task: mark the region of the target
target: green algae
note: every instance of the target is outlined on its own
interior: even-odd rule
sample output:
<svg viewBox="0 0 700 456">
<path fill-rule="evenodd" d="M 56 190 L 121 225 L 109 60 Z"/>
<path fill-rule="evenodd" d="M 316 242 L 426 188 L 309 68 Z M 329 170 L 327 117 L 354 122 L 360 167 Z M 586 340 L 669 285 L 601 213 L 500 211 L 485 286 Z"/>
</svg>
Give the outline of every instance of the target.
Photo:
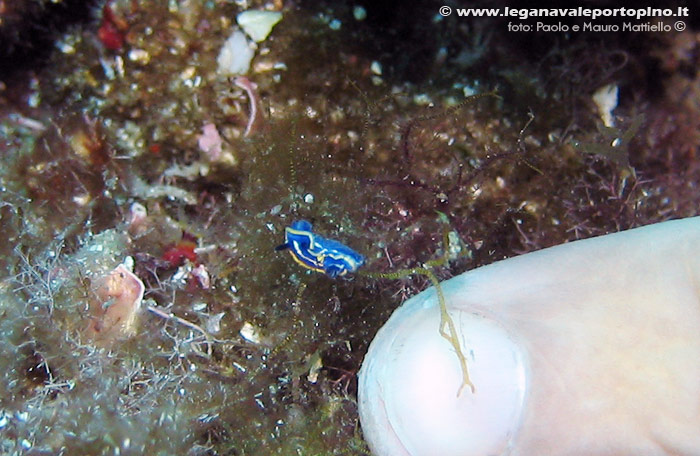
<svg viewBox="0 0 700 456">
<path fill-rule="evenodd" d="M 9 454 L 28 447 L 47 453 L 115 454 L 367 454 L 357 420 L 355 374 L 373 334 L 404 299 L 451 275 L 516 254 L 672 216 L 695 215 L 697 194 L 677 181 L 697 182 L 700 173 L 685 145 L 638 128 L 627 149 L 638 178 L 622 176 L 614 157 L 581 154 L 569 141 L 572 134 L 586 144 L 599 140 L 594 111 L 582 109 L 588 94 L 576 89 L 575 78 L 585 76 L 586 91 L 604 82 L 591 73 L 575 74 L 573 61 L 590 59 L 583 46 L 556 49 L 568 67 L 558 67 L 566 82 L 549 83 L 528 60 L 514 62 L 506 38 L 494 34 L 467 70 L 456 60 L 422 69 L 423 83 L 406 83 L 400 76 L 407 62 L 382 61 L 386 74 L 373 79 L 370 64 L 383 56 L 372 53 L 370 24 L 349 23 L 349 9 L 327 7 L 290 9 L 256 55 L 252 78 L 258 85 L 266 125 L 258 134 L 243 138 L 249 103 L 244 93 L 216 72 L 216 56 L 238 10 L 233 2 L 113 2 L 114 12 L 130 24 L 123 52 L 106 51 L 94 37 L 95 27 L 69 32 L 49 66 L 27 90 L 41 100 L 40 110 L 3 100 L 2 108 L 44 125 L 44 131 L 22 126 L 17 117 L 3 117 L 2 222 L 1 338 L 0 421 L 7 417 L 0 448 Z M 213 341 L 210 354 L 203 334 L 189 326 L 144 312 L 136 337 L 98 349 L 83 336 L 92 281 L 129 256 L 147 289 L 146 304 L 205 329 Z M 273 248 L 282 241 L 284 228 L 297 218 L 310 219 L 316 228 L 366 254 L 371 275 L 336 281 L 303 270 Z M 213 160 L 197 146 L 198 135 L 206 122 L 215 123 L 234 162 Z M 175 266 L 164 263 L 163 254 L 184 239 L 195 239 L 198 261 Z M 497 85 L 502 98 L 487 97 L 463 107 L 463 87 L 477 85 L 466 74 L 479 74 L 484 95 Z M 465 33 L 453 22 L 431 27 L 430 44 Z M 148 215 L 139 227 L 129 220 L 133 202 L 143 203 Z M 670 128 L 661 115 L 650 112 L 643 123 Z M 194 276 L 197 265 L 205 267 L 211 283 L 207 288 Z M 627 105 L 617 111 L 633 126 L 638 113 Z M 327 20 L 338 15 L 345 25 L 339 32 L 329 28 Z M 465 252 L 439 264 L 457 244 Z M 695 108 L 684 106 L 683 116 L 696 119 Z M 438 51 L 425 48 L 421 62 Z M 448 317 L 438 329 L 450 333 Z M 644 141 L 663 146 L 653 151 Z"/>
</svg>

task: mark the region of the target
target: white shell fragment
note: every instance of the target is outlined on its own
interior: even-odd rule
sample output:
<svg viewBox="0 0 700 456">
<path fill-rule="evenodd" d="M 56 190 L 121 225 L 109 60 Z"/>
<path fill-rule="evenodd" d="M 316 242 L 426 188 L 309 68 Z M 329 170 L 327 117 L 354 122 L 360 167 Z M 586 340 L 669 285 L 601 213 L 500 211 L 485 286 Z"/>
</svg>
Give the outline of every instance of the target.
<svg viewBox="0 0 700 456">
<path fill-rule="evenodd" d="M 226 314 L 225 312 L 222 312 L 209 316 L 206 321 L 206 330 L 211 334 L 218 334 L 221 330 L 221 321 Z"/>
<path fill-rule="evenodd" d="M 254 344 L 258 344 L 262 343 L 263 338 L 261 334 L 260 329 L 256 326 L 248 322 L 245 322 L 239 332 L 240 336 L 247 341 Z"/>
<path fill-rule="evenodd" d="M 374 456 L 610 456 L 615 455 L 700 456 L 700 287 L 700 217 L 662 223 L 540 250 L 469 271 L 441 284 L 449 314 L 454 322 L 475 390 L 458 392 L 463 377 L 453 347 L 439 334 L 440 314 L 434 287 L 406 301 L 378 332 L 366 355 L 358 379 L 358 406 L 363 433 Z"/>
<path fill-rule="evenodd" d="M 242 31 L 236 29 L 232 34 L 225 42 L 221 50 L 217 59 L 218 67 L 218 72 L 223 76 L 242 75 L 247 73 L 250 67 L 250 64 L 254 55 L 254 44 L 249 42 Z"/>
<path fill-rule="evenodd" d="M 282 18 L 282 13 L 273 11 L 247 10 L 237 15 L 237 22 L 247 35 L 256 42 L 260 42 L 266 39 L 272 29 Z"/>
<path fill-rule="evenodd" d="M 619 89 L 617 85 L 609 84 L 598 89 L 593 95 L 593 100 L 597 107 L 601 119 L 606 127 L 614 127 L 614 120 L 612 112 L 618 105 L 618 101 Z"/>
</svg>

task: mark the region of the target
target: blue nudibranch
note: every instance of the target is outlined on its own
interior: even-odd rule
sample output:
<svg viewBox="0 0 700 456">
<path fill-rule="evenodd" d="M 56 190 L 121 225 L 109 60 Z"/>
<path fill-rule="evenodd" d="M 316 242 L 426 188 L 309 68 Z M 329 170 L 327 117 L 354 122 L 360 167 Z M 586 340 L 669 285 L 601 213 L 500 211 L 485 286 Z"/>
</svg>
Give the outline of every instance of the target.
<svg viewBox="0 0 700 456">
<path fill-rule="evenodd" d="M 364 264 L 365 258 L 349 247 L 339 242 L 325 238 L 312 232 L 312 226 L 310 222 L 301 219 L 285 229 L 285 243 L 277 247 L 276 250 L 289 249 L 294 260 L 302 266 L 313 271 L 322 272 L 332 278 L 356 272 L 358 268 Z"/>
</svg>

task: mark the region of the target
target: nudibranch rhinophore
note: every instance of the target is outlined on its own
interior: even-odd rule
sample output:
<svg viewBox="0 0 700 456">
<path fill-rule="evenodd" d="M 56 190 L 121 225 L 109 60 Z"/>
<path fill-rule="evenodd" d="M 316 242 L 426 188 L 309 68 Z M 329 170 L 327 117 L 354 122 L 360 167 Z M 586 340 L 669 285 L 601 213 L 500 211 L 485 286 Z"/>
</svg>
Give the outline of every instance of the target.
<svg viewBox="0 0 700 456">
<path fill-rule="evenodd" d="M 289 249 L 292 258 L 300 265 L 311 270 L 324 273 L 332 278 L 345 276 L 349 273 L 355 273 L 364 263 L 364 257 L 349 247 L 337 241 L 327 239 L 312 232 L 312 226 L 310 222 L 301 219 L 285 229 L 285 243 L 276 247 L 276 250 L 282 250 Z"/>
<path fill-rule="evenodd" d="M 428 289 L 403 303 L 372 341 L 359 374 L 358 403 L 363 434 L 376 456 L 399 456 L 508 455 L 519 456 L 700 455 L 700 217 L 666 222 L 557 246 L 488 265 L 452 278 L 442 284 L 449 312 L 455 323 L 475 390 L 456 393 L 462 382 L 462 371 L 450 343 L 439 334 L 440 315 L 435 289 Z"/>
</svg>

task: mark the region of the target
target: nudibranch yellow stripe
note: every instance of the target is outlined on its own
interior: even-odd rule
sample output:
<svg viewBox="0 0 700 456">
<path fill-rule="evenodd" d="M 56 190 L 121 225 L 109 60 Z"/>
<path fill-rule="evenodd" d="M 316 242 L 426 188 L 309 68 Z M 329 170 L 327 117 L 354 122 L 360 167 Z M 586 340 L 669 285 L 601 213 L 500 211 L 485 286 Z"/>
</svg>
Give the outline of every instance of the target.
<svg viewBox="0 0 700 456">
<path fill-rule="evenodd" d="M 294 221 L 291 226 L 285 229 L 285 243 L 277 247 L 276 250 L 289 249 L 292 258 L 300 265 L 311 270 L 324 273 L 332 278 L 356 272 L 358 268 L 364 264 L 364 257 L 349 247 L 339 242 L 325 238 L 312 232 L 312 225 L 307 220 Z"/>
</svg>

